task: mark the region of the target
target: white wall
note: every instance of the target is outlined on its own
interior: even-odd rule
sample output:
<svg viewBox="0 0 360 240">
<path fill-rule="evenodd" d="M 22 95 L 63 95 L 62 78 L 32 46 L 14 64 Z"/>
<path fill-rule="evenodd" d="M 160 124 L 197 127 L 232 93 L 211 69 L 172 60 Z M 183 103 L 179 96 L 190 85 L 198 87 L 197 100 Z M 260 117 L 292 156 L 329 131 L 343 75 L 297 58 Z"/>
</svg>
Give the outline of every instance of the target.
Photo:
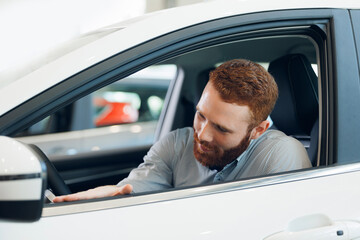
<svg viewBox="0 0 360 240">
<path fill-rule="evenodd" d="M 1 31 L 0 50 L 0 72 L 20 63 L 29 61 L 35 55 L 41 54 L 42 52 L 51 47 L 65 41 L 71 37 L 82 33 L 132 17 L 139 16 L 145 12 L 145 2 L 141 0 L 124 1 L 124 0 L 103 0 L 99 1 L 87 0 L 0 0 L 0 27 Z"/>
<path fill-rule="evenodd" d="M 36 56 L 40 56 L 49 49 L 65 41 L 74 36 L 108 25 L 149 12 L 159 10 L 165 8 L 200 2 L 202 0 L 104 0 L 0 0 L 0 28 L 1 32 L 0 45 L 0 77 L 10 75 L 16 78 L 17 70 L 17 66 L 22 65 L 28 65 Z"/>
</svg>

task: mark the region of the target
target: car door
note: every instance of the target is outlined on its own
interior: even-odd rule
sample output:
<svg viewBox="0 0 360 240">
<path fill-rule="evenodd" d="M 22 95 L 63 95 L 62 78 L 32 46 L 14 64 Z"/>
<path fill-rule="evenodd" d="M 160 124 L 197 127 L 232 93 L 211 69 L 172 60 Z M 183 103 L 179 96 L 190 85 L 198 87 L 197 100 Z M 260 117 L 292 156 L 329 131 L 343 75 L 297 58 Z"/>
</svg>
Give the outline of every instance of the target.
<svg viewBox="0 0 360 240">
<path fill-rule="evenodd" d="M 252 239 L 355 239 L 360 237 L 359 231 L 360 212 L 358 206 L 360 192 L 355 184 L 360 180 L 359 147 L 358 137 L 360 129 L 354 127 L 360 118 L 360 112 L 354 99 L 360 99 L 359 76 L 353 31 L 348 10 L 318 9 L 309 10 L 273 11 L 235 16 L 212 21 L 186 28 L 149 42 L 114 57 L 117 61 L 116 75 L 125 75 L 152 64 L 162 62 L 168 63 L 173 61 L 179 64 L 181 69 L 172 84 L 159 121 L 161 125 L 156 134 L 158 138 L 175 128 L 188 125 L 192 114 L 184 114 L 193 107 L 191 100 L 196 98 L 195 90 L 190 94 L 195 73 L 191 70 L 204 65 L 199 64 L 196 53 L 205 49 L 220 61 L 228 46 L 235 53 L 233 46 L 238 46 L 245 51 L 246 43 L 259 43 L 294 39 L 310 41 L 315 52 L 315 60 L 319 82 L 319 120 L 317 162 L 314 168 L 265 176 L 260 176 L 218 184 L 144 193 L 127 196 L 70 203 L 54 204 L 45 205 L 41 220 L 33 224 L 0 222 L 0 231 L 5 239 L 26 237 L 34 239 L 88 238 L 92 239 L 117 237 L 127 239 L 155 238 L 160 239 L 210 239 L 229 238 Z M 266 55 L 271 53 L 271 45 L 256 45 L 265 51 L 257 50 L 258 55 L 248 55 L 254 60 L 258 59 L 265 63 L 271 62 Z M 85 72 L 67 80 L 69 84 L 82 80 L 85 86 L 90 80 L 80 79 Z M 127 62 L 128 56 L 133 56 L 133 52 L 141 52 L 136 59 L 136 64 Z M 187 53 L 191 54 L 193 62 L 182 61 Z M 62 102 L 71 98 L 63 91 Z M 99 83 L 108 79 L 97 78 L 92 80 Z M 96 67 L 101 68 L 109 67 L 106 62 Z M 37 100 L 52 101 L 40 95 Z M 82 91 L 90 92 L 92 86 L 88 86 Z M 238 53 L 238 57 L 247 57 L 242 53 Z M 64 231 L 59 232 L 59 225 Z M 276 52 L 274 56 L 283 54 Z M 302 53 L 307 52 L 302 47 Z"/>
</svg>

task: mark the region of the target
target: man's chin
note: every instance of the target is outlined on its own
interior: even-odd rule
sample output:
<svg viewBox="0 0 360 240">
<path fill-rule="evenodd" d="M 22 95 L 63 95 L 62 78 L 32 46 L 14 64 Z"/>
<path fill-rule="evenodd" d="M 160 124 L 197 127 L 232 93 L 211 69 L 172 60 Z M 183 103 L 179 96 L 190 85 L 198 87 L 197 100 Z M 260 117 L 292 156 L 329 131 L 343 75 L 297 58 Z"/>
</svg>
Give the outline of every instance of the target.
<svg viewBox="0 0 360 240">
<path fill-rule="evenodd" d="M 219 150 L 209 151 L 211 152 L 205 152 L 201 150 L 199 145 L 195 140 L 194 145 L 194 155 L 197 161 L 204 166 L 209 168 L 213 170 L 214 169 L 218 170 L 218 171 L 222 170 L 225 166 L 233 161 L 245 151 L 249 144 L 249 141 L 247 142 L 244 141 L 236 147 L 227 151 L 223 152 Z"/>
<path fill-rule="evenodd" d="M 207 158 L 196 158 L 196 159 L 199 163 L 205 167 L 206 167 L 212 170 L 216 170 L 220 171 L 222 170 L 224 166 L 219 166 L 214 164 L 214 160 L 213 162 L 209 162 Z"/>
<path fill-rule="evenodd" d="M 250 131 L 243 140 L 235 147 L 231 149 L 225 151 L 216 146 L 208 144 L 201 144 L 195 132 L 194 135 L 194 145 L 193 149 L 194 155 L 198 162 L 207 168 L 220 170 L 228 164 L 233 161 L 245 151 L 248 146 L 250 142 L 249 137 Z M 204 150 L 201 149 L 203 146 Z"/>
<path fill-rule="evenodd" d="M 194 155 L 196 160 L 202 165 L 211 169 L 216 168 L 218 168 L 217 164 L 219 157 L 215 156 L 214 152 L 205 152 L 200 149 L 196 148 L 194 148 Z"/>
</svg>

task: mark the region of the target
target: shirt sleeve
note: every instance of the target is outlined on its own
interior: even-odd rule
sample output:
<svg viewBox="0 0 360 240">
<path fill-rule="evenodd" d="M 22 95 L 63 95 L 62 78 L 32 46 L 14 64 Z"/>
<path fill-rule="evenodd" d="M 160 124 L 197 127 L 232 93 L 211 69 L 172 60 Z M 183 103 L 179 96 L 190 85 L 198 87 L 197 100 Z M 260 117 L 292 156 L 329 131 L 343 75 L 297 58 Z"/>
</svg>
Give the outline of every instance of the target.
<svg viewBox="0 0 360 240">
<path fill-rule="evenodd" d="M 138 168 L 132 170 L 127 178 L 124 179 L 117 184 L 119 186 L 123 186 L 130 183 L 133 187 L 133 193 L 152 191 L 161 190 L 173 187 L 173 170 L 174 162 L 176 158 L 175 147 L 175 138 L 176 132 L 171 132 L 157 142 L 152 146 L 147 154 L 144 158 L 144 162 L 139 165 Z"/>
</svg>

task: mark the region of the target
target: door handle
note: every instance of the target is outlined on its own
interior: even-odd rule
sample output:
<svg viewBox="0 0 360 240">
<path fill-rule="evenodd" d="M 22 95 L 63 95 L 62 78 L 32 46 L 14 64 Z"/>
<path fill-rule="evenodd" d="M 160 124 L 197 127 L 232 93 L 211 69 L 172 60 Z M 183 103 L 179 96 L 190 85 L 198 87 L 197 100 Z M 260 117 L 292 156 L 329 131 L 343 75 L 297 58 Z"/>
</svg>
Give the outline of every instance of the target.
<svg viewBox="0 0 360 240">
<path fill-rule="evenodd" d="M 356 240 L 360 240 L 360 222 L 356 221 L 333 221 L 325 215 L 321 214 L 314 214 L 301 217 L 293 220 L 289 223 L 287 228 L 283 231 L 275 233 L 263 239 L 266 240 L 305 240 L 309 239 L 314 240 L 331 240 L 335 239 L 340 240 L 347 239 Z"/>
</svg>

